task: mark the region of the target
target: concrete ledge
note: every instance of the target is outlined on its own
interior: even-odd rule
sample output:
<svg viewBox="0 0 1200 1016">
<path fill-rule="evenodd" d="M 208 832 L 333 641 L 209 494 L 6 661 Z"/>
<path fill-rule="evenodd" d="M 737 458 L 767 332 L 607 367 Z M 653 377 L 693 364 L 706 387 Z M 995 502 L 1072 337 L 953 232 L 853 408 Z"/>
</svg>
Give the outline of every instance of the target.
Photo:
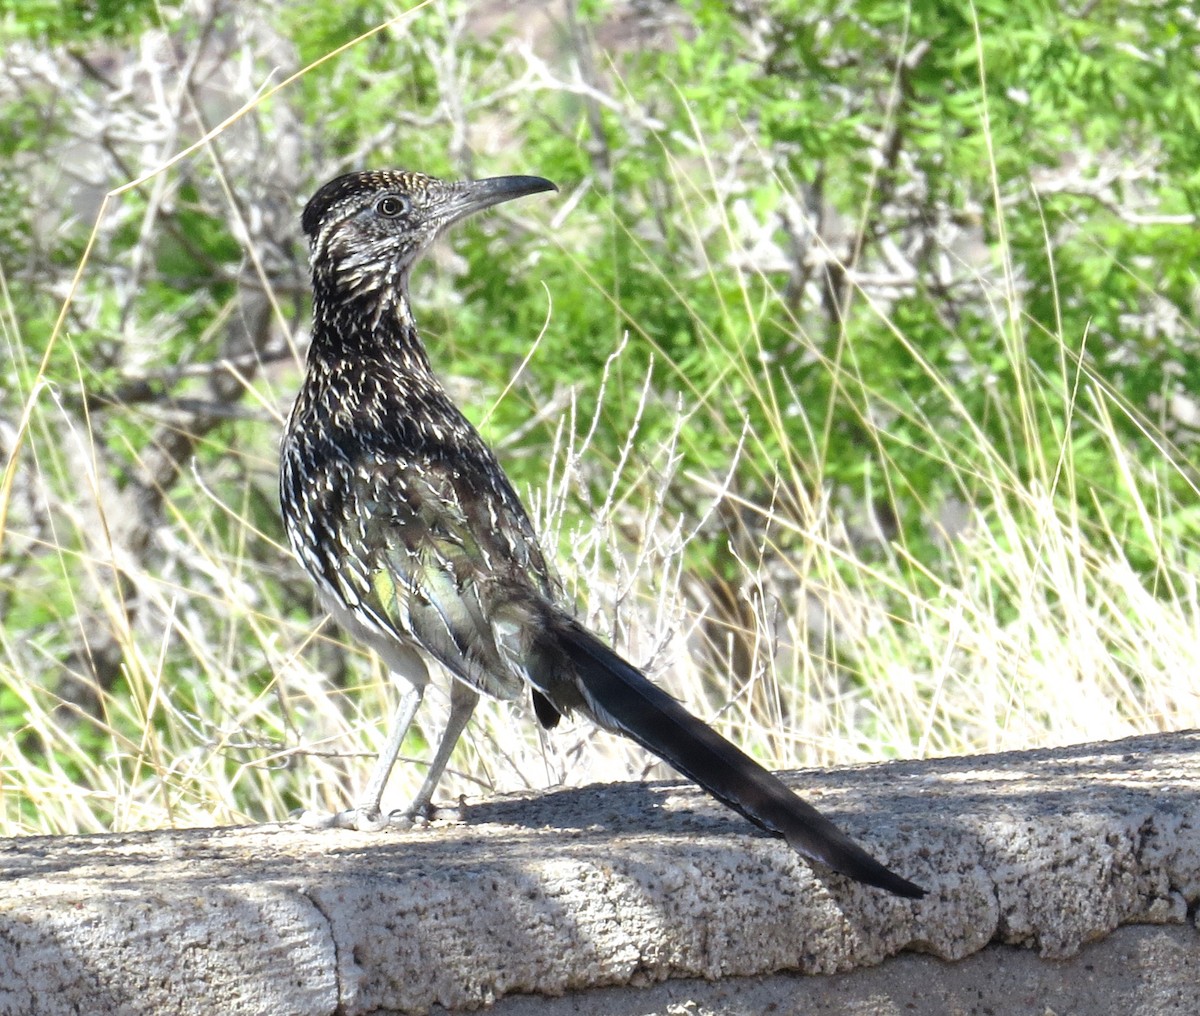
<svg viewBox="0 0 1200 1016">
<path fill-rule="evenodd" d="M 713 1014 L 807 1016 L 1103 1016 L 1195 1016 L 1200 975 L 1200 938 L 1193 927 L 1133 925 L 1119 928 L 1101 941 L 1085 945 L 1074 958 L 1052 961 L 1020 948 L 994 945 L 952 964 L 927 955 L 901 954 L 876 967 L 819 977 L 785 974 L 711 981 L 684 978 L 642 988 L 609 988 L 571 994 L 570 1000 L 529 996 L 509 997 L 489 1009 L 489 1016 L 554 1016 L 566 1012 L 576 1016 L 709 1016 Z"/>
<path fill-rule="evenodd" d="M 509 996 L 572 994 L 564 999 L 505 998 L 497 1014 L 605 1013 L 793 1011 L 802 998 L 805 1012 L 1062 1012 L 1169 1012 L 1170 991 L 1194 1003 L 1200 943 L 1191 921 L 1200 892 L 1200 733 L 1189 732 L 1043 751 L 893 764 L 800 775 L 790 782 L 900 872 L 932 890 L 930 899 L 913 904 L 814 870 L 685 784 L 607 786 L 472 804 L 462 822 L 409 833 L 369 835 L 283 826 L 0 841 L 0 1014 L 106 1013 L 343 1014 L 471 1010 Z"/>
</svg>

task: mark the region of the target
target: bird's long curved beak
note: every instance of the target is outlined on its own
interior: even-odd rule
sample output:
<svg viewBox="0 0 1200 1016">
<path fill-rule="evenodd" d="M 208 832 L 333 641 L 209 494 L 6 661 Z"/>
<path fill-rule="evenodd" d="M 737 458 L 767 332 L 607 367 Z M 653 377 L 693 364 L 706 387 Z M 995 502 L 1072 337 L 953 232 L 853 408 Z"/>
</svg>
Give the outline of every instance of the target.
<svg viewBox="0 0 1200 1016">
<path fill-rule="evenodd" d="M 535 193 L 558 190 L 557 186 L 549 180 L 535 176 L 504 176 L 464 182 L 456 186 L 455 192 L 448 203 L 446 225 L 500 203 Z"/>
</svg>

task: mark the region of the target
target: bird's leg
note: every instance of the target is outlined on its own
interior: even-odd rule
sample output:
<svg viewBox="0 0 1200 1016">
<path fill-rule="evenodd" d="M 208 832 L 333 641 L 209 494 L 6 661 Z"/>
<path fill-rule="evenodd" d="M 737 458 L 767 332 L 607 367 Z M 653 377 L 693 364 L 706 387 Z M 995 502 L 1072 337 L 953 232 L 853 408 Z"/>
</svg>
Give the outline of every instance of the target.
<svg viewBox="0 0 1200 1016">
<path fill-rule="evenodd" d="M 475 690 L 460 680 L 453 680 L 450 689 L 450 711 L 446 727 L 439 742 L 427 775 L 419 791 L 403 814 L 405 818 L 411 820 L 429 815 L 432 796 L 456 745 L 480 697 Z"/>
<path fill-rule="evenodd" d="M 384 791 L 403 742 L 417 710 L 421 703 L 425 685 L 411 685 L 403 695 L 393 718 L 388 739 L 378 757 L 369 782 L 352 813 L 355 817 L 354 827 L 360 829 L 378 829 L 384 827 L 388 820 L 382 815 L 380 805 Z"/>
<path fill-rule="evenodd" d="M 355 807 L 330 815 L 317 815 L 307 811 L 302 817 L 302 822 L 311 828 L 348 828 L 363 831 L 377 831 L 388 825 L 388 818 L 381 815 L 380 802 L 400 749 L 423 698 L 425 683 L 412 683 L 405 691 L 393 717 L 388 738 L 378 757 L 369 782 Z"/>
</svg>

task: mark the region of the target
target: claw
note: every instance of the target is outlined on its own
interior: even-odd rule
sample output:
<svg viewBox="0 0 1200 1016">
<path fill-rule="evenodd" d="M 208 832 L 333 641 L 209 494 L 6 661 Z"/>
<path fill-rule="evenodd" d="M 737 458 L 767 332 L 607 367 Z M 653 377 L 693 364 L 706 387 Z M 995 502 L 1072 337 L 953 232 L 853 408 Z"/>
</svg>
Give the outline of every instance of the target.
<svg viewBox="0 0 1200 1016">
<path fill-rule="evenodd" d="M 375 832 L 383 830 L 391 824 L 390 817 L 384 817 L 376 811 L 362 808 L 353 808 L 335 813 L 324 813 L 305 810 L 299 817 L 299 824 L 306 828 L 315 830 L 334 829 L 346 829 L 364 832 Z"/>
</svg>

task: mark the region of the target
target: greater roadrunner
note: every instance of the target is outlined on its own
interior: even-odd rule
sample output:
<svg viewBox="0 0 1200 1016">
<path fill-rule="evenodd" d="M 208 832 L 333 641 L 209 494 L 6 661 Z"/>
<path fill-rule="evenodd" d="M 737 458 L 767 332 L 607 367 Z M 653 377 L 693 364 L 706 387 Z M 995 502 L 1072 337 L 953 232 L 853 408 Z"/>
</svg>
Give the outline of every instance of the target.
<svg viewBox="0 0 1200 1016">
<path fill-rule="evenodd" d="M 795 850 L 852 878 L 905 897 L 920 898 L 925 891 L 883 866 L 771 774 L 688 712 L 578 622 L 560 603 L 529 517 L 497 460 L 433 374 L 409 305 L 409 275 L 416 260 L 450 224 L 506 200 L 557 188 L 540 177 L 517 176 L 451 183 L 413 172 L 383 171 L 346 174 L 322 186 L 303 211 L 302 226 L 310 241 L 314 304 L 307 374 L 287 426 L 281 449 L 281 502 L 289 540 L 317 584 L 323 603 L 344 628 L 380 653 L 388 668 L 409 681 L 361 804 L 328 820 L 333 824 L 380 829 L 382 792 L 428 681 L 426 655 L 452 673 L 449 720 L 424 782 L 406 815 L 423 814 L 481 691 L 511 701 L 529 687 L 537 718 L 549 729 L 566 713 L 580 712 L 603 727 L 630 737 L 760 827 L 787 840 Z"/>
</svg>

